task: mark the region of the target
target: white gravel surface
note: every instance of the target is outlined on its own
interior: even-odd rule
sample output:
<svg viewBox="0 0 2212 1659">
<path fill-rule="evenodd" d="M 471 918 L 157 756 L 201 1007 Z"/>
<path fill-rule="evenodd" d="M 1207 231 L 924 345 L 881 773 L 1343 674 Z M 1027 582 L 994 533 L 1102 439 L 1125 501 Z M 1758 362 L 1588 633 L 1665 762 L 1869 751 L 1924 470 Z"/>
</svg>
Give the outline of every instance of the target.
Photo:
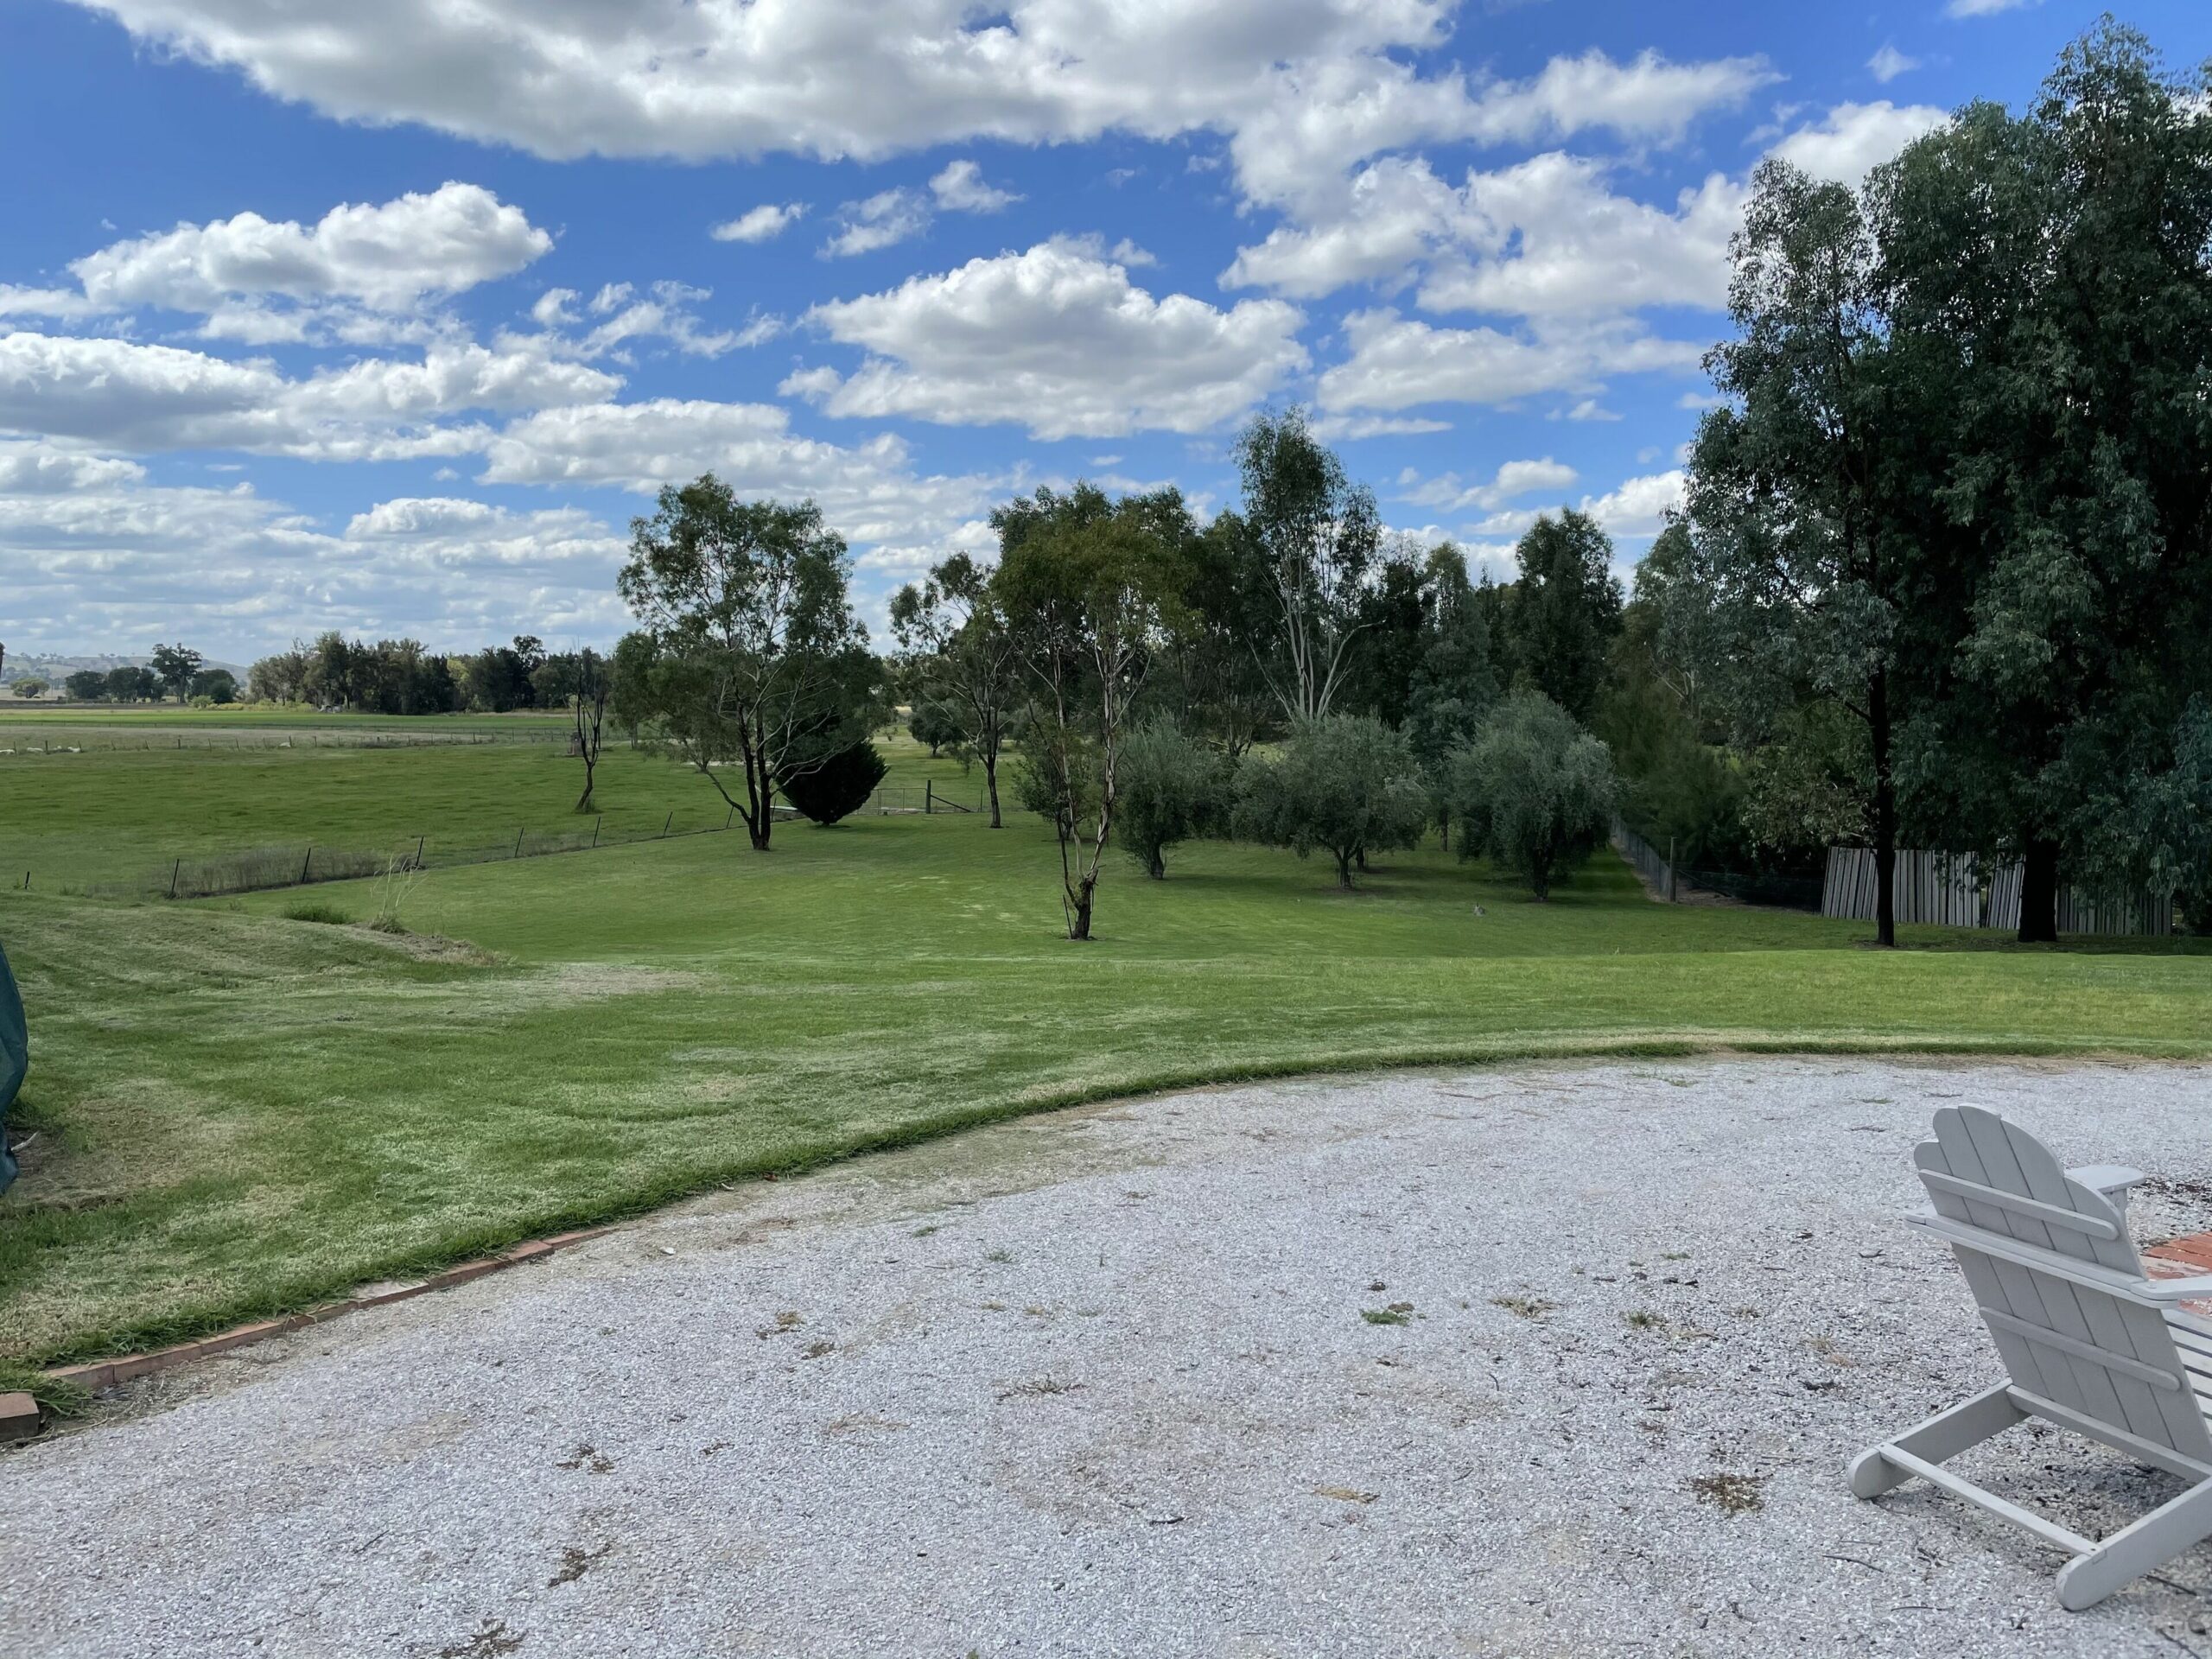
<svg viewBox="0 0 2212 1659">
<path fill-rule="evenodd" d="M 1915 1199 L 1906 1155 L 1941 1101 L 1974 1098 L 2019 1117 L 2070 1161 L 2131 1161 L 2174 1179 L 2136 1202 L 2143 1236 L 2212 1226 L 2205 1069 L 1765 1059 L 1645 1063 L 1303 1082 L 1185 1094 L 1029 1121 L 683 1208 L 543 1263 L 265 1345 L 143 1390 L 94 1425 L 0 1459 L 0 1653 L 12 1656 L 970 1655 L 2212 1655 L 2212 1551 L 2083 1615 L 2058 1609 L 2052 1553 L 1924 1488 L 1862 1504 L 1844 1483 L 1851 1454 L 1998 1376 L 1955 1268 L 1893 1222 Z M 1974 1457 L 1979 1477 L 2094 1535 L 2170 1495 L 2171 1482 L 2056 1434 L 2021 1428 Z"/>
</svg>

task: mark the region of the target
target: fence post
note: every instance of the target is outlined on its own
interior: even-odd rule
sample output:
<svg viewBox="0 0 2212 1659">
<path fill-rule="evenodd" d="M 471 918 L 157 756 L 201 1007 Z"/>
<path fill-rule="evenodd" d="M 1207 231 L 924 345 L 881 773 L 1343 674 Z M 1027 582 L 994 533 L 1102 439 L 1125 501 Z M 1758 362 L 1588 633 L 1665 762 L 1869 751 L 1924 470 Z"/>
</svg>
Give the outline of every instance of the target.
<svg viewBox="0 0 2212 1659">
<path fill-rule="evenodd" d="M 518 827 L 518 835 L 514 851 L 512 856 L 518 858 L 521 855 L 521 851 L 524 831 L 524 828 Z"/>
<path fill-rule="evenodd" d="M 592 846 L 594 849 L 599 843 L 601 830 L 603 823 L 603 812 L 595 818 L 594 836 Z"/>
<path fill-rule="evenodd" d="M 662 838 L 666 838 L 672 825 L 673 812 L 671 808 L 664 823 Z"/>
<path fill-rule="evenodd" d="M 173 865 L 172 879 L 168 896 L 171 899 L 175 899 L 179 875 L 181 872 L 181 857 Z"/>
<path fill-rule="evenodd" d="M 418 844 L 415 864 L 416 869 L 419 871 L 424 868 L 424 848 L 427 836 L 418 836 Z"/>
<path fill-rule="evenodd" d="M 733 804 L 726 814 L 725 830 L 727 831 L 731 826 L 734 821 L 734 810 Z"/>
<path fill-rule="evenodd" d="M 1678 889 L 1675 862 L 1676 854 L 1676 838 L 1670 835 L 1668 861 L 1668 880 L 1666 898 L 1669 903 L 1677 902 Z"/>
<path fill-rule="evenodd" d="M 925 779 L 925 816 L 933 814 L 933 780 Z"/>
<path fill-rule="evenodd" d="M 300 884 L 305 884 L 308 880 L 312 855 L 313 847 L 310 842 L 304 855 L 300 879 Z"/>
</svg>

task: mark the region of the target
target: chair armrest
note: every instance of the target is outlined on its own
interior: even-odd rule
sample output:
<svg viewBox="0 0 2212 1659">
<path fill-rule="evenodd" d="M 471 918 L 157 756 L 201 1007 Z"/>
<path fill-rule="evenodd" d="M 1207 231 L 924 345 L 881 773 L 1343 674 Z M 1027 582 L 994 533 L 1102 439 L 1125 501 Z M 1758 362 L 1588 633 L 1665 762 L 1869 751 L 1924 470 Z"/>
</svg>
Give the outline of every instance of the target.
<svg viewBox="0 0 2212 1659">
<path fill-rule="evenodd" d="M 2070 1179 L 2111 1199 L 2124 1208 L 2127 1189 L 2146 1179 L 2143 1172 L 2125 1166 L 2111 1165 L 2095 1165 L 2070 1169 L 2066 1173 Z"/>
<path fill-rule="evenodd" d="M 2147 1280 L 2129 1293 L 2133 1300 L 2160 1305 L 2202 1299 L 2212 1299 L 2212 1275 L 2196 1275 L 2186 1278 Z"/>
</svg>

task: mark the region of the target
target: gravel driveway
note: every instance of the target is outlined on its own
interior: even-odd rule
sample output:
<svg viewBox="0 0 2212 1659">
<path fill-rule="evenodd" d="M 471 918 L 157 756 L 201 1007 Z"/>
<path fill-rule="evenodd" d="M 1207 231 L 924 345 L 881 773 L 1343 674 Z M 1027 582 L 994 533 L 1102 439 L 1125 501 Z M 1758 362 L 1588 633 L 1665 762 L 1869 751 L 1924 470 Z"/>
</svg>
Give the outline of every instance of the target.
<svg viewBox="0 0 2212 1659">
<path fill-rule="evenodd" d="M 1184 1094 L 1025 1122 L 682 1208 L 543 1263 L 273 1343 L 143 1390 L 98 1424 L 0 1459 L 0 1653 L 118 1656 L 1078 1655 L 2212 1655 L 2212 1551 L 2083 1615 L 2057 1608 L 2051 1553 L 1924 1488 L 1861 1504 L 1843 1483 L 1848 1456 L 1997 1376 L 1955 1268 L 1891 1220 L 1915 1199 L 1906 1156 L 1940 1101 L 1971 1097 L 2021 1117 L 2070 1161 L 2132 1161 L 2176 1180 L 2136 1202 L 2143 1236 L 2212 1226 L 2211 1071 L 2185 1067 L 1765 1060 L 1644 1063 L 1303 1082 Z M 2170 1481 L 2041 1431 L 2020 1428 L 1970 1460 L 1981 1478 L 2094 1535 L 2170 1495 Z"/>
</svg>

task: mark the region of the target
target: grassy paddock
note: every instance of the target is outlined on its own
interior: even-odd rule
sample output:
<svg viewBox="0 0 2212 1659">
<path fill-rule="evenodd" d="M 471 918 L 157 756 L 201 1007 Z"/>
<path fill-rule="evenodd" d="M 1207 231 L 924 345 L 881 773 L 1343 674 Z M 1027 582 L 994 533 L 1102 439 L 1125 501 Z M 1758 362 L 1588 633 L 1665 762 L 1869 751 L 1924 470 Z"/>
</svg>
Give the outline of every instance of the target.
<svg viewBox="0 0 2212 1659">
<path fill-rule="evenodd" d="M 1063 941 L 1050 836 L 1032 818 L 994 834 L 976 819 L 902 817 L 785 828 L 765 858 L 730 835 L 429 873 L 403 901 L 408 926 L 473 942 L 461 950 L 330 923 L 369 920 L 381 899 L 376 883 L 317 887 L 318 919 L 287 919 L 304 894 L 130 908 L 32 894 L 0 895 L 0 927 L 32 1007 L 35 1066 L 23 1106 L 40 1134 L 25 1181 L 0 1206 L 0 1360 L 73 1357 L 171 1339 L 547 1231 L 632 1211 L 709 1186 L 1052 1105 L 1166 1086 L 1303 1071 L 1598 1052 L 1668 1056 L 1716 1048 L 2206 1054 L 2212 960 L 2190 941 L 2024 950 L 1978 948 L 1986 938 L 1907 929 L 1908 950 L 1872 952 L 1864 926 L 1779 912 L 1655 906 L 1609 855 L 1546 906 L 1432 850 L 1394 858 L 1351 895 L 1334 892 L 1329 869 L 1281 854 L 1209 843 L 1173 852 L 1165 884 L 1116 856 L 1101 895 L 1096 944 Z"/>
<path fill-rule="evenodd" d="M 270 728 L 246 747 L 86 748 L 83 753 L 0 754 L 0 887 L 21 887 L 28 873 L 32 892 L 80 892 L 119 885 L 158 891 L 175 861 L 248 854 L 296 862 L 310 844 L 374 859 L 429 838 L 432 852 L 511 846 L 520 830 L 532 845 L 562 835 L 588 840 L 594 818 L 574 813 L 582 769 L 559 742 L 528 742 L 380 748 L 353 746 L 362 734 L 430 728 L 480 734 L 497 721 L 540 731 L 553 724 L 546 716 L 459 716 L 416 721 L 278 714 L 261 717 Z M 721 825 L 728 810 L 709 782 L 662 756 L 616 741 L 606 748 L 595 798 L 610 840 Z M 919 747 L 900 739 L 884 744 L 893 771 L 886 784 L 918 789 L 925 778 L 964 802 L 981 798 L 981 772 L 964 776 L 951 760 L 930 761 Z M 201 711 L 117 713 L 102 730 L 135 742 L 137 732 L 189 728 Z M 336 747 L 269 747 L 269 740 L 286 734 L 332 738 Z"/>
</svg>

